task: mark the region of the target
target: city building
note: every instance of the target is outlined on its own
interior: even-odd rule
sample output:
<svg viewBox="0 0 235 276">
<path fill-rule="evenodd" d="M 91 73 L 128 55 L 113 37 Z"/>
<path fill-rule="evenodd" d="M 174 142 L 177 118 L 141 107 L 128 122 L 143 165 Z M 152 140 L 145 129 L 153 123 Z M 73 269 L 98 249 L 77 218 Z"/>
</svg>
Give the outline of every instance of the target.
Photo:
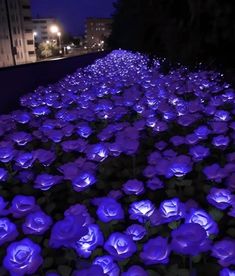
<svg viewBox="0 0 235 276">
<path fill-rule="evenodd" d="M 107 47 L 107 40 L 111 33 L 112 23 L 112 19 L 108 18 L 87 18 L 86 22 L 85 33 L 85 39 L 86 43 L 85 43 L 88 50 L 96 51 L 103 50 Z"/>
<path fill-rule="evenodd" d="M 33 19 L 33 25 L 35 37 L 35 42 L 36 40 L 38 44 L 39 43 L 56 40 L 60 37 L 61 33 L 61 27 L 58 21 L 54 18 L 35 18 L 37 19 Z"/>
<path fill-rule="evenodd" d="M 36 62 L 35 46 L 34 42 L 33 29 L 31 14 L 31 9 L 30 5 L 29 0 L 0 0 L 0 67 L 10 66 L 15 65 L 33 62 Z"/>
</svg>

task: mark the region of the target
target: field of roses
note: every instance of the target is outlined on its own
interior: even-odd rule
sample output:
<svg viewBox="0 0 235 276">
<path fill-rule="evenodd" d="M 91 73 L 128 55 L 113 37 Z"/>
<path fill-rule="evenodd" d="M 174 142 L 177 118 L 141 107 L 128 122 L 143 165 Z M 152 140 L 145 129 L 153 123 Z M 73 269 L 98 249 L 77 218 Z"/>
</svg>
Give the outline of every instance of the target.
<svg viewBox="0 0 235 276">
<path fill-rule="evenodd" d="M 88 67 L 80 69 L 55 84 L 37 89 L 21 98 L 21 108 L 7 115 L 0 115 L 0 276 L 40 275 L 53 276 L 99 276 L 103 275 L 116 276 L 235 276 L 235 91 L 223 80 L 223 76 L 216 72 L 199 70 L 192 72 L 183 66 L 163 75 L 161 59 L 150 62 L 147 56 L 117 49 Z"/>
</svg>

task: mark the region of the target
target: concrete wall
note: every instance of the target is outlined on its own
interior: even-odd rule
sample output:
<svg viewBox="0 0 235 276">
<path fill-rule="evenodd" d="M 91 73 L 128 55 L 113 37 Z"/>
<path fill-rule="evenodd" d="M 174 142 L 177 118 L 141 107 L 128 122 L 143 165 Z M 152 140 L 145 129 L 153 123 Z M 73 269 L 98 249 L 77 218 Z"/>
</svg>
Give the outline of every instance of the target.
<svg viewBox="0 0 235 276">
<path fill-rule="evenodd" d="M 38 86 L 46 86 L 53 83 L 57 82 L 68 74 L 75 72 L 78 68 L 86 66 L 93 63 L 97 58 L 101 58 L 108 54 L 106 52 L 101 52 L 97 53 L 94 53 L 81 56 L 71 57 L 63 59 L 40 62 L 22 65 L 20 65 L 13 67 L 0 68 L 0 114 L 5 114 L 9 112 L 14 110 L 19 107 L 19 100 L 21 96 L 27 93 L 33 92 Z"/>
</svg>

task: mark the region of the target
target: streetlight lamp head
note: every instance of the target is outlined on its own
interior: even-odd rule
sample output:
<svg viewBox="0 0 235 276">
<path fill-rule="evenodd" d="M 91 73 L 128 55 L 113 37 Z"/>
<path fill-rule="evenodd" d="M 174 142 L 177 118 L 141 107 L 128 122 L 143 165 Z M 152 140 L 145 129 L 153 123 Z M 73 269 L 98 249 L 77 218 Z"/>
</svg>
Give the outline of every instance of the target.
<svg viewBox="0 0 235 276">
<path fill-rule="evenodd" d="M 59 29 L 57 25 L 52 25 L 50 28 L 51 33 L 58 33 Z"/>
<path fill-rule="evenodd" d="M 36 36 L 37 36 L 37 32 L 33 32 L 33 35 Z"/>
</svg>

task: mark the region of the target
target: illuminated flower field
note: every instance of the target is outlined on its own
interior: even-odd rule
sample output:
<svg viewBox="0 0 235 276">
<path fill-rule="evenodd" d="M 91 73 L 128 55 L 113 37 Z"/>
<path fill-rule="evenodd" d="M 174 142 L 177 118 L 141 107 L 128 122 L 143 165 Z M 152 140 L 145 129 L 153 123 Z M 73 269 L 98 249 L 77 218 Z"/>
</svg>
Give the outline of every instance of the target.
<svg viewBox="0 0 235 276">
<path fill-rule="evenodd" d="M 106 275 L 113 276 L 184 276 L 209 275 L 231 276 L 235 274 L 235 92 L 219 73 L 202 71 L 192 72 L 183 67 L 164 75 L 161 71 L 161 61 L 155 60 L 150 68 L 148 58 L 142 55 L 120 50 L 112 52 L 108 56 L 48 87 L 39 87 L 36 91 L 21 98 L 21 109 L 0 117 L 0 257 L 2 261 L 0 275 L 19 276 L 23 275 L 70 276 Z"/>
</svg>

